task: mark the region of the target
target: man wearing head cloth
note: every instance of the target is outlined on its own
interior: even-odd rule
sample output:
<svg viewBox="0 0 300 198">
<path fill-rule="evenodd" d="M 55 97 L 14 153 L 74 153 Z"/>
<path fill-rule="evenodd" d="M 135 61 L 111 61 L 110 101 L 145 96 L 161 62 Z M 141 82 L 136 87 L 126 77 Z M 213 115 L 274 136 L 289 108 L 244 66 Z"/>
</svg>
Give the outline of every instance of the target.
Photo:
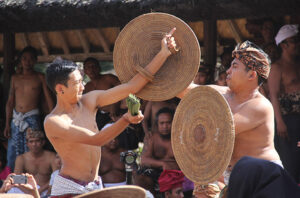
<svg viewBox="0 0 300 198">
<path fill-rule="evenodd" d="M 275 37 L 276 43 L 281 49 L 281 56 L 277 61 L 273 63 L 268 83 L 270 94 L 270 98 L 274 108 L 276 123 L 275 144 L 281 158 L 284 166 L 286 169 L 294 178 L 299 184 L 300 180 L 300 149 L 297 145 L 297 143 L 300 139 L 300 95 L 300 62 L 297 58 L 300 54 L 299 32 L 298 25 L 285 25 L 280 29 Z"/>
<path fill-rule="evenodd" d="M 37 183 L 41 197 L 46 196 L 48 190 L 50 177 L 52 172 L 56 169 L 55 160 L 55 153 L 47 150 L 44 150 L 43 147 L 45 143 L 45 135 L 43 131 L 32 128 L 28 128 L 26 131 L 26 143 L 29 149 L 29 151 L 23 154 L 18 156 L 16 160 L 15 165 L 14 173 L 17 174 L 28 173 L 33 175 Z M 16 191 L 10 191 L 10 193 L 14 193 Z"/>
<path fill-rule="evenodd" d="M 250 156 L 267 160 L 275 163 L 281 166 L 281 162 L 279 156 L 274 147 L 273 141 L 274 133 L 274 117 L 272 105 L 258 90 L 262 83 L 267 80 L 270 70 L 270 61 L 267 54 L 254 44 L 248 41 L 246 41 L 239 45 L 238 45 L 232 53 L 234 59 L 232 62 L 230 67 L 227 71 L 227 76 L 226 80 L 227 86 L 209 85 L 211 87 L 215 89 L 225 97 L 231 109 L 234 118 L 235 134 L 235 139 L 234 148 L 230 164 L 225 176 L 225 183 L 227 183 L 230 172 L 231 169 L 240 158 L 244 156 Z M 181 98 L 197 85 L 191 83 L 184 91 L 177 96 Z"/>
<path fill-rule="evenodd" d="M 164 170 L 161 174 L 158 180 L 160 192 L 162 192 L 165 194 L 165 198 L 183 198 L 184 196 L 183 191 L 183 187 L 182 187 L 184 180 L 184 175 L 181 171 L 177 170 Z"/>
</svg>

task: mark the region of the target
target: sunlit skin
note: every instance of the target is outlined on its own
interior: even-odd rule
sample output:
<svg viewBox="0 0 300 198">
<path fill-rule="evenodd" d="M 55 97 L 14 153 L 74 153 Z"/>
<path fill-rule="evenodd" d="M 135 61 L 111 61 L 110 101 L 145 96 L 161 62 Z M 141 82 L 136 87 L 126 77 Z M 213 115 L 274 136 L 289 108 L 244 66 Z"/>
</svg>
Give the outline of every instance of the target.
<svg viewBox="0 0 300 198">
<path fill-rule="evenodd" d="M 14 173 L 19 174 L 25 173 L 29 173 L 33 175 L 36 180 L 37 184 L 40 186 L 39 191 L 40 193 L 45 191 L 47 190 L 49 186 L 49 182 L 51 174 L 56 168 L 55 161 L 55 154 L 52 152 L 43 149 L 44 143 L 45 145 L 45 140 L 41 138 L 33 138 L 31 137 L 27 139 L 27 145 L 29 149 L 29 152 L 23 153 L 25 154 L 19 155 L 16 159 Z"/>
<path fill-rule="evenodd" d="M 140 111 L 137 116 L 131 116 L 130 113 L 126 113 L 117 121 L 113 124 L 99 131 L 95 119 L 96 113 L 99 107 L 103 107 L 120 101 L 127 97 L 131 93 L 137 93 L 149 82 L 142 75 L 136 74 L 132 79 L 125 83 L 106 90 L 94 90 L 82 95 L 84 88 L 82 81 L 82 77 L 79 71 L 75 69 L 68 77 L 67 85 L 61 84 L 56 84 L 54 88 L 57 94 L 57 102 L 56 106 L 50 114 L 45 118 L 44 125 L 45 131 L 48 138 L 61 157 L 63 165 L 60 174 L 82 181 L 87 182 L 98 180 L 98 174 L 101 156 L 101 147 L 113 139 L 126 129 L 130 123 L 137 124 L 143 120 L 143 116 Z M 175 48 L 176 44 L 172 35 L 176 29 L 174 28 L 161 40 L 161 50 L 157 53 L 149 64 L 144 68 L 149 72 L 154 75 L 160 68 L 171 54 L 169 48 Z"/>
<path fill-rule="evenodd" d="M 235 58 L 232 62 L 230 67 L 227 71 L 226 86 L 208 85 L 215 89 L 224 96 L 231 110 L 233 116 L 235 131 L 235 139 L 234 148 L 230 163 L 231 167 L 243 156 L 250 156 L 271 161 L 280 160 L 279 156 L 274 147 L 274 114 L 272 104 L 262 95 L 258 92 L 258 73 L 250 68 L 247 72 L 245 65 L 239 60 Z M 198 85 L 192 84 L 177 96 L 181 98 Z"/>
</svg>

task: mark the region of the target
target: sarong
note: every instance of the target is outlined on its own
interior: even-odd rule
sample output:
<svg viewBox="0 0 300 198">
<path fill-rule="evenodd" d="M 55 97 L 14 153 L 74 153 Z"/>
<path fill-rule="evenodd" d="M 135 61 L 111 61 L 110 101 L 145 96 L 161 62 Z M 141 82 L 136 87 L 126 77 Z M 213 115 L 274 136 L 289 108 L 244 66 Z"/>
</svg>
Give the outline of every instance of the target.
<svg viewBox="0 0 300 198">
<path fill-rule="evenodd" d="M 7 166 L 8 166 L 13 170 L 14 170 L 15 160 L 17 156 L 22 154 L 28 151 L 28 148 L 26 144 L 26 134 L 25 132 L 28 127 L 30 127 L 34 129 L 39 130 L 41 129 L 41 123 L 40 119 L 39 110 L 38 109 L 34 109 L 24 114 L 15 110 L 13 110 L 13 118 L 11 122 L 11 136 L 8 141 L 7 156 Z"/>
<path fill-rule="evenodd" d="M 55 177 L 51 192 L 51 196 L 59 196 L 67 194 L 76 195 L 82 194 L 103 188 L 101 179 L 99 176 L 98 181 L 96 181 L 90 182 L 86 184 L 85 182 L 81 182 L 74 179 L 74 180 L 70 178 L 66 178 L 66 177 L 59 174 Z"/>
</svg>

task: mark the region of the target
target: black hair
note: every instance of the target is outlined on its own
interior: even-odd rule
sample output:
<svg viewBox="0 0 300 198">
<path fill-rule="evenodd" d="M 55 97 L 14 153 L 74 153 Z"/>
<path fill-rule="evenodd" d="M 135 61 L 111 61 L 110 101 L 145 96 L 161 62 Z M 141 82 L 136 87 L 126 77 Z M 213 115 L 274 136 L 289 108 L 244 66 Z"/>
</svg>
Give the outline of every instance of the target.
<svg viewBox="0 0 300 198">
<path fill-rule="evenodd" d="M 85 59 L 83 63 L 84 66 L 87 62 L 91 62 L 95 63 L 95 64 L 99 69 L 101 73 L 101 67 L 99 62 L 96 58 L 92 57 L 89 57 Z"/>
<path fill-rule="evenodd" d="M 38 56 L 37 50 L 33 47 L 32 46 L 28 46 L 24 48 L 20 53 L 19 57 L 21 58 L 24 53 L 28 53 L 32 54 L 35 60 L 37 60 L 37 56 Z"/>
<path fill-rule="evenodd" d="M 158 119 L 159 115 L 165 113 L 170 114 L 173 119 L 174 114 L 174 110 L 171 109 L 167 107 L 164 107 L 162 108 L 157 112 L 155 116 L 156 120 L 156 123 L 158 123 Z"/>
<path fill-rule="evenodd" d="M 78 69 L 78 68 L 77 64 L 71 61 L 67 60 L 64 60 L 62 61 L 49 64 L 51 65 L 47 68 L 46 73 L 46 81 L 49 88 L 56 94 L 55 87 L 58 84 L 62 84 L 66 86 L 67 86 L 67 82 L 69 79 L 69 74 Z"/>
<path fill-rule="evenodd" d="M 266 79 L 259 75 L 258 71 L 257 74 L 258 78 L 257 82 L 259 87 L 260 86 L 267 81 Z M 251 68 L 246 66 L 246 71 L 253 70 Z"/>
</svg>

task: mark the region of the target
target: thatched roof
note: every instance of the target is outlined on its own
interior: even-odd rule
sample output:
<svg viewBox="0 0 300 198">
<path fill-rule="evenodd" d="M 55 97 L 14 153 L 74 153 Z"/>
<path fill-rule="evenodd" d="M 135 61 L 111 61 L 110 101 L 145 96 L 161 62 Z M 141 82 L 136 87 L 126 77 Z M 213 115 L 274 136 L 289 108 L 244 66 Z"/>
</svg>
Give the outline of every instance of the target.
<svg viewBox="0 0 300 198">
<path fill-rule="evenodd" d="M 211 18 L 214 12 L 217 19 L 227 19 L 249 17 L 279 16 L 296 14 L 300 12 L 300 0 L 207 0 L 2 0 L 0 3 L 0 32 L 10 31 L 13 32 L 26 32 L 47 31 L 69 29 L 75 29 L 110 26 L 122 27 L 130 20 L 141 14 L 153 11 L 160 11 L 176 15 L 186 21 L 197 21 Z"/>
</svg>

